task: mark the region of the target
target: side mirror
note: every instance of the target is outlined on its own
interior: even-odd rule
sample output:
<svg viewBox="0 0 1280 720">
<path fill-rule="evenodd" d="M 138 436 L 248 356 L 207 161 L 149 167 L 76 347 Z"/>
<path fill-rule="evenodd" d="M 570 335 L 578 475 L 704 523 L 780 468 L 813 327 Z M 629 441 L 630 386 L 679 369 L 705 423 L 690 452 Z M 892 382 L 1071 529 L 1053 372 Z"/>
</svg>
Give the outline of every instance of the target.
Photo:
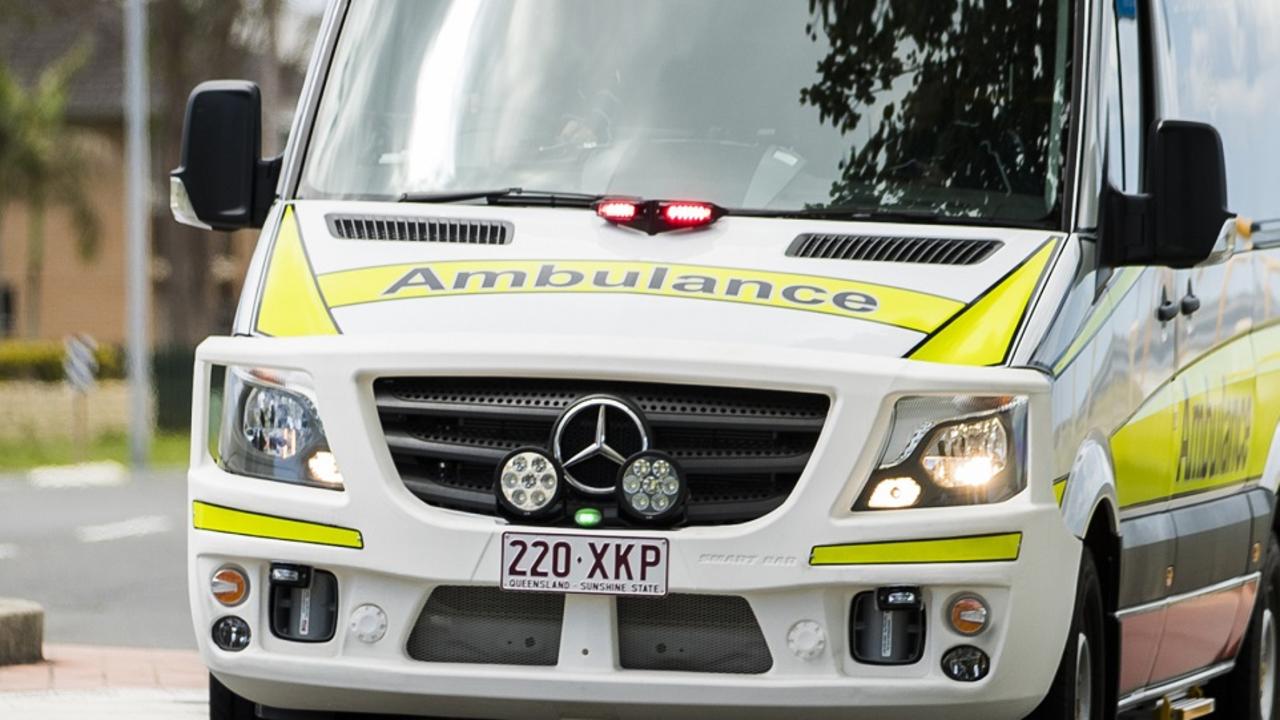
<svg viewBox="0 0 1280 720">
<path fill-rule="evenodd" d="M 180 166 L 171 173 L 169 204 L 177 222 L 203 228 L 226 231 L 262 227 L 272 202 L 281 166 L 281 158 L 261 159 L 262 114 L 260 90 L 256 84 L 239 80 L 219 80 L 200 83 L 190 95 L 185 116 Z"/>
<path fill-rule="evenodd" d="M 1107 266 L 1152 265 L 1185 268 L 1197 265 L 1211 256 L 1227 221 L 1234 215 L 1227 210 L 1227 184 L 1223 146 L 1217 130 L 1208 124 L 1179 121 L 1162 121 L 1155 127 L 1148 146 L 1147 161 L 1147 195 L 1126 195 L 1107 185 L 1103 192 L 1099 253 Z"/>
</svg>

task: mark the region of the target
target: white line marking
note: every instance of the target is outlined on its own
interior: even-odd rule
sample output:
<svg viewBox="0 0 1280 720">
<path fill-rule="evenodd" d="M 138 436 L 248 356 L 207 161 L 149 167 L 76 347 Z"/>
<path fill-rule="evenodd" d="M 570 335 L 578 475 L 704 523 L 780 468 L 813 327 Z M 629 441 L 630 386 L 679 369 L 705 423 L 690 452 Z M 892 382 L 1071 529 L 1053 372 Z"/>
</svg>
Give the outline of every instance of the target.
<svg viewBox="0 0 1280 720">
<path fill-rule="evenodd" d="M 92 543 L 122 539 L 161 533 L 170 531 L 172 524 L 168 518 L 161 516 L 143 516 L 117 522 L 77 528 L 76 535 L 81 542 Z"/>
<path fill-rule="evenodd" d="M 0 544 L 0 560 L 11 559 L 18 555 L 18 549 L 16 545 L 10 544 Z"/>
<path fill-rule="evenodd" d="M 64 466 L 48 466 L 33 468 L 28 474 L 28 482 L 36 488 L 48 489 L 91 487 L 112 487 L 126 484 L 129 479 L 128 470 L 122 464 L 112 461 L 106 461 Z"/>
</svg>

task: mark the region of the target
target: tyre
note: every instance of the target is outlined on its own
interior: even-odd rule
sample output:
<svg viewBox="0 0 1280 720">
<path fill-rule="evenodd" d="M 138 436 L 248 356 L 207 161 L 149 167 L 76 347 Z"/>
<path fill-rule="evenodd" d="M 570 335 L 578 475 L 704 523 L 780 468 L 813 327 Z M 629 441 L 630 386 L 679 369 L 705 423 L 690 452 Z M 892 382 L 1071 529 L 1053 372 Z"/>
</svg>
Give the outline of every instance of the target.
<svg viewBox="0 0 1280 720">
<path fill-rule="evenodd" d="M 1060 664 L 1047 696 L 1026 720 L 1101 720 L 1109 715 L 1104 707 L 1107 664 L 1105 637 L 1105 616 L 1101 581 L 1091 554 L 1086 548 L 1082 556 L 1073 619 Z"/>
<path fill-rule="evenodd" d="M 1241 720 L 1273 720 L 1280 717 L 1277 688 L 1277 643 L 1280 630 L 1280 544 L 1273 533 L 1269 541 L 1260 582 L 1259 593 L 1250 625 L 1240 649 L 1234 670 L 1210 685 L 1207 694 L 1215 699 L 1217 706 L 1216 716 Z"/>
<path fill-rule="evenodd" d="M 257 720 L 256 709 L 254 703 L 236 694 L 221 683 L 211 674 L 209 678 L 209 714 L 210 720 Z"/>
</svg>

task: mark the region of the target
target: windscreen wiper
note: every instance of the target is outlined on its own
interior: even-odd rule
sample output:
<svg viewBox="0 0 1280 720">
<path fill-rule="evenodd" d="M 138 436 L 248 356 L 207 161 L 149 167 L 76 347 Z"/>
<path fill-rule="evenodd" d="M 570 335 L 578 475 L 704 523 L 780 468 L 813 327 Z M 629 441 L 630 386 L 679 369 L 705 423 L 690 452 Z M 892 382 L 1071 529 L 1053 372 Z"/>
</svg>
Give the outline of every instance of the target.
<svg viewBox="0 0 1280 720">
<path fill-rule="evenodd" d="M 728 215 L 739 216 L 799 219 L 818 219 L 852 221 L 872 221 L 934 223 L 985 224 L 989 222 L 982 218 L 969 218 L 961 216 L 947 215 L 935 211 L 893 210 L 862 208 L 804 208 L 795 210 L 736 209 L 728 211 Z"/>
<path fill-rule="evenodd" d="M 400 198 L 400 202 L 423 203 L 452 203 L 483 200 L 490 205 L 516 205 L 558 207 L 591 208 L 603 195 L 569 192 L 526 190 L 519 188 L 504 188 L 506 189 L 461 191 L 429 193 L 405 193 Z"/>
</svg>

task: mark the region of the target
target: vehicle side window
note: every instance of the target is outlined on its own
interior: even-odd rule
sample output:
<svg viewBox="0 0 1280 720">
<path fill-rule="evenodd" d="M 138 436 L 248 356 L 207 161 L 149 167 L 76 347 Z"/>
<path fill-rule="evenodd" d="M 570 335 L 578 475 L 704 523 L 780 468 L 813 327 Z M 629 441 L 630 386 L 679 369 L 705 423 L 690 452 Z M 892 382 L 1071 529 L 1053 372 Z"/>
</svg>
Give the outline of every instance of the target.
<svg viewBox="0 0 1280 720">
<path fill-rule="evenodd" d="M 1102 124 L 1105 129 L 1104 147 L 1107 178 L 1113 187 L 1123 188 L 1125 179 L 1125 153 L 1124 118 L 1120 77 L 1120 63 L 1117 36 L 1117 22 L 1114 12 L 1104 11 L 1100 29 L 1101 56 L 1100 65 L 1101 100 L 1103 112 Z"/>
<path fill-rule="evenodd" d="M 1280 133 L 1275 130 L 1274 114 L 1275 106 L 1274 88 L 1280 85 L 1280 45 L 1273 40 L 1280 35 L 1280 5 L 1274 0 L 1238 0 L 1228 3 L 1199 0 L 1157 0 L 1158 14 L 1153 40 L 1161 88 L 1158 112 L 1161 118 L 1207 122 L 1218 128 L 1224 142 L 1231 210 L 1247 216 L 1266 218 L 1280 216 L 1280 194 L 1275 192 L 1274 173 L 1280 154 Z"/>
<path fill-rule="evenodd" d="M 1123 121 L 1123 185 L 1116 186 L 1124 192 L 1133 194 L 1141 192 L 1141 161 L 1144 131 L 1147 126 L 1142 99 L 1142 61 L 1140 23 L 1146 18 L 1140 18 L 1137 0 L 1116 0 L 1115 7 L 1117 51 L 1119 64 L 1119 84 Z"/>
<path fill-rule="evenodd" d="M 1108 179 L 1113 187 L 1127 193 L 1140 193 L 1140 159 L 1144 124 L 1142 102 L 1142 65 L 1137 0 L 1115 0 L 1106 7 L 1101 23 L 1101 68 L 1102 100 L 1104 104 L 1105 146 Z"/>
</svg>

